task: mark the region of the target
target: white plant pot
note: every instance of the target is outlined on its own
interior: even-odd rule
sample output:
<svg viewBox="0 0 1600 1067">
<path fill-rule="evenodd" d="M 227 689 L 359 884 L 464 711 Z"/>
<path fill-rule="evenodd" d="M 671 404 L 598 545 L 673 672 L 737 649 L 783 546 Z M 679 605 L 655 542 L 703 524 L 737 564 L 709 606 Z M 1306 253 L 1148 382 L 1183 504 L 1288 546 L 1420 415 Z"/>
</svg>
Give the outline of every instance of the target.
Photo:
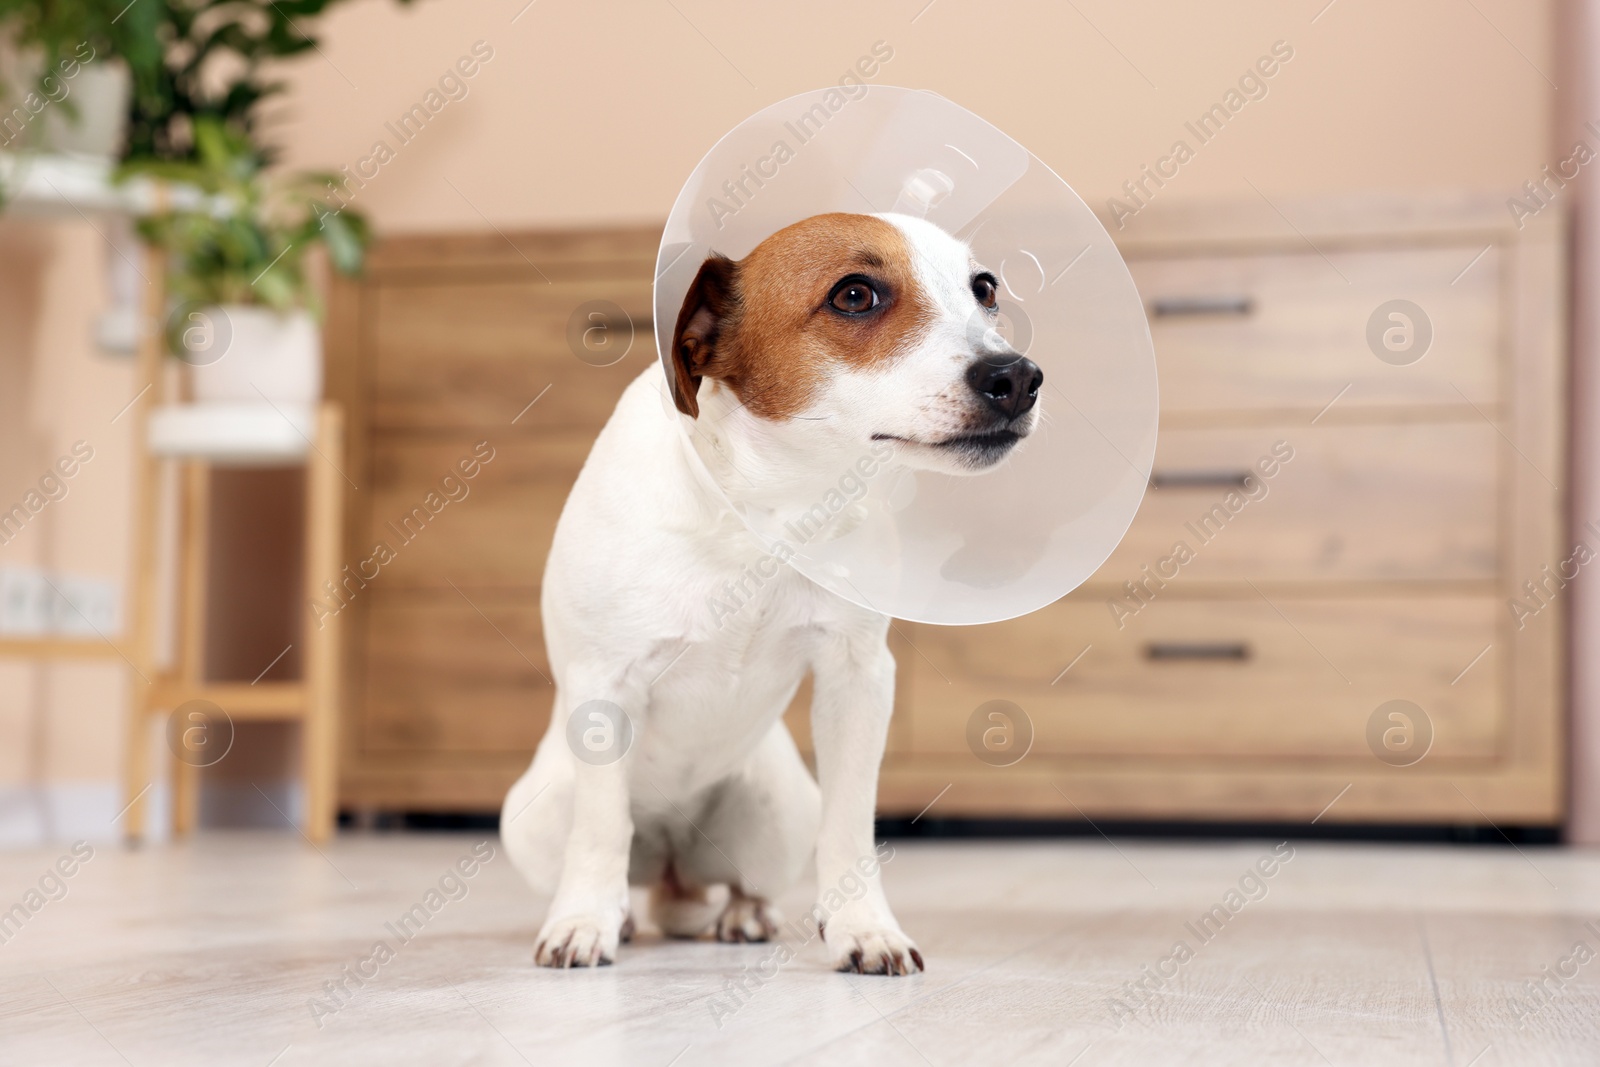
<svg viewBox="0 0 1600 1067">
<path fill-rule="evenodd" d="M 226 305 L 188 309 L 182 322 L 176 325 L 185 360 L 190 363 L 195 401 L 202 403 L 236 403 L 313 404 L 321 398 L 323 379 L 321 339 L 315 320 L 304 309 L 286 313 L 249 305 Z"/>
<path fill-rule="evenodd" d="M 44 69 L 43 55 L 33 49 L 18 54 L 6 49 L 7 67 L 15 72 L 6 85 L 4 114 L 10 121 L 0 141 L 2 147 L 112 159 L 119 157 L 125 136 L 132 77 L 122 60 L 103 55 L 87 63 L 72 63 L 65 68 L 73 72 L 69 78 L 61 68 L 52 72 L 47 95 L 39 90 L 39 77 Z"/>
<path fill-rule="evenodd" d="M 52 105 L 41 116 L 40 148 L 45 151 L 77 154 L 114 159 L 120 155 L 125 137 L 132 77 L 121 61 L 102 59 L 83 67 L 68 84 L 72 89 L 70 97 L 78 113 L 74 118 L 64 106 Z"/>
</svg>

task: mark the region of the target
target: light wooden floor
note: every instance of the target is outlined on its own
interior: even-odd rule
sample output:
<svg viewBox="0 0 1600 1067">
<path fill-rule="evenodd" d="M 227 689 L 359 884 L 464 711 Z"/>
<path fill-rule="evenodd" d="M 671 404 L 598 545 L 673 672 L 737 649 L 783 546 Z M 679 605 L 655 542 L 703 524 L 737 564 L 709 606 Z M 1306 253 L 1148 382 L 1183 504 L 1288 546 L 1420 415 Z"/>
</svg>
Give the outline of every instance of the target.
<svg viewBox="0 0 1600 1067">
<path fill-rule="evenodd" d="M 930 970 L 918 978 L 845 977 L 827 971 L 816 944 L 760 977 L 773 947 L 661 942 L 646 932 L 609 969 L 552 973 L 529 965 L 538 914 L 495 841 L 496 856 L 460 889 L 448 880 L 423 931 L 404 944 L 388 929 L 483 837 L 450 835 L 344 836 L 319 854 L 297 837 L 224 835 L 135 853 L 104 845 L 0 950 L 0 1064 L 178 1064 L 292 1067 L 304 1064 L 771 1064 L 1194 1064 L 1431 1064 L 1485 1067 L 1600 1063 L 1600 959 L 1574 960 L 1575 944 L 1600 952 L 1600 854 L 1541 849 L 1304 845 L 1208 942 L 1184 925 L 1220 902 L 1273 843 L 900 843 L 884 874 L 904 926 L 921 944 Z M 61 850 L 0 854 L 0 910 L 23 900 Z M 310 1004 L 347 965 L 355 969 L 381 939 L 394 949 L 319 1027 Z M 784 902 L 791 916 L 810 904 L 805 889 Z M 743 974 L 748 991 L 736 1003 L 725 990 Z M 1164 963 L 1181 939 L 1193 958 Z M 1565 970 L 1539 995 L 1526 985 Z M 1150 967 L 1149 991 L 1128 990 Z"/>
</svg>

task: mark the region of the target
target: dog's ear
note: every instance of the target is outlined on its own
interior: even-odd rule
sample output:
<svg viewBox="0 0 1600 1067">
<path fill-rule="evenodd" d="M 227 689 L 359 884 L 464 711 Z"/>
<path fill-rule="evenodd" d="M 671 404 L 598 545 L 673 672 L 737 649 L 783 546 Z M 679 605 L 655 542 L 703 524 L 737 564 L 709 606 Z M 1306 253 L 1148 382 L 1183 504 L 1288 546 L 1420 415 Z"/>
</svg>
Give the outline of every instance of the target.
<svg viewBox="0 0 1600 1067">
<path fill-rule="evenodd" d="M 736 305 L 737 264 L 725 256 L 713 254 L 701 266 L 686 295 L 674 328 L 672 360 L 674 375 L 672 383 L 673 396 L 677 409 L 693 418 L 698 418 L 697 393 L 702 377 L 718 377 L 723 372 L 718 363 L 719 351 L 718 346 L 724 322 Z"/>
</svg>

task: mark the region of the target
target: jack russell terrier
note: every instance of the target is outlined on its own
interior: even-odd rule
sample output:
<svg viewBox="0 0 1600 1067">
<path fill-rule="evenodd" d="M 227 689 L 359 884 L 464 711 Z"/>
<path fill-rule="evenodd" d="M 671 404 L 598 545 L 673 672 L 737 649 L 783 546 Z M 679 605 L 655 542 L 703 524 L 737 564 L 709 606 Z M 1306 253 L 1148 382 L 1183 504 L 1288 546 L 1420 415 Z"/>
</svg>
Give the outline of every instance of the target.
<svg viewBox="0 0 1600 1067">
<path fill-rule="evenodd" d="M 897 923 L 882 889 L 874 847 L 875 794 L 893 702 L 895 663 L 886 643 L 889 618 L 828 592 L 763 551 L 688 451 L 693 446 L 740 506 L 800 512 L 892 451 L 891 465 L 954 474 L 976 474 L 997 465 L 1035 428 L 1042 373 L 994 331 L 999 285 L 965 244 L 926 220 L 902 215 L 825 214 L 805 219 L 770 236 L 739 262 L 714 254 L 701 265 L 675 323 L 670 377 L 655 363 L 628 386 L 581 470 L 556 527 L 541 592 L 544 629 L 556 690 L 550 728 L 503 806 L 500 829 L 508 855 L 537 893 L 552 900 L 534 949 L 537 964 L 556 967 L 608 965 L 633 931 L 629 885 L 650 886 L 651 918 L 668 936 L 763 942 L 777 931 L 773 899 L 794 884 L 813 855 L 822 904 L 812 914 L 836 970 L 899 976 L 923 970 L 922 954 Z M 781 718 L 807 671 L 813 676 L 812 724 L 819 790 Z M 616 744 L 616 759 L 595 758 L 571 741 L 576 728 L 599 729 Z M 677 410 L 694 420 L 692 440 L 662 412 L 668 390 Z"/>
</svg>

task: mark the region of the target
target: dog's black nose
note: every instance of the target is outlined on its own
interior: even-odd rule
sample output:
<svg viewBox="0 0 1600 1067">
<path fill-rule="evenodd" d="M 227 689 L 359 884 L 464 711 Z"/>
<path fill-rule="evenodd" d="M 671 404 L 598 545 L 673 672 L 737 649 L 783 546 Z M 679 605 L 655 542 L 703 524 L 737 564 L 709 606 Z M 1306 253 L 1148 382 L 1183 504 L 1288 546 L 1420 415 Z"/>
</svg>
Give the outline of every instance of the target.
<svg viewBox="0 0 1600 1067">
<path fill-rule="evenodd" d="M 1024 357 L 1018 356 L 1003 362 L 998 360 L 981 360 L 971 365 L 967 374 L 967 382 L 993 409 L 1013 420 L 1028 412 L 1035 405 L 1043 379 L 1042 371 L 1035 363 Z"/>
</svg>

